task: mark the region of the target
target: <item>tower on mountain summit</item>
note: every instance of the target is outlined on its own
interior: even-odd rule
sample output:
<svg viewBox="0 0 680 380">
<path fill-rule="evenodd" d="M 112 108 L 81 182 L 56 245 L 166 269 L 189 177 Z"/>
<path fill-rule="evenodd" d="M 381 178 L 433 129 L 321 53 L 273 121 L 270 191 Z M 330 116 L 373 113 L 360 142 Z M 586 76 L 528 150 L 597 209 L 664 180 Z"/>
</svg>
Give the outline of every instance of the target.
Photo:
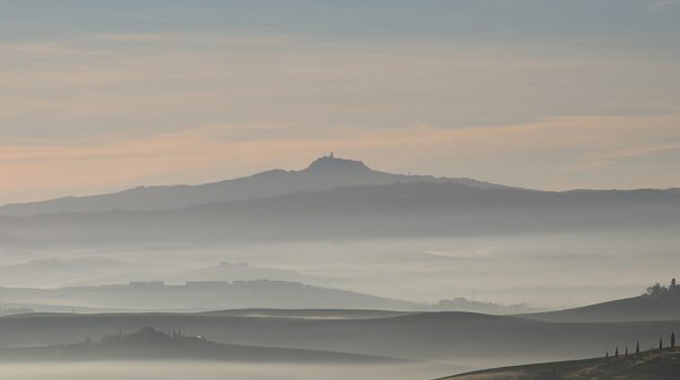
<svg viewBox="0 0 680 380">
<path fill-rule="evenodd" d="M 310 172 L 323 173 L 333 173 L 337 175 L 341 173 L 350 174 L 355 174 L 360 173 L 367 174 L 371 174 L 371 169 L 366 166 L 362 161 L 338 158 L 332 150 L 329 154 L 323 156 L 317 159 L 308 166 L 304 171 L 308 173 Z"/>
</svg>

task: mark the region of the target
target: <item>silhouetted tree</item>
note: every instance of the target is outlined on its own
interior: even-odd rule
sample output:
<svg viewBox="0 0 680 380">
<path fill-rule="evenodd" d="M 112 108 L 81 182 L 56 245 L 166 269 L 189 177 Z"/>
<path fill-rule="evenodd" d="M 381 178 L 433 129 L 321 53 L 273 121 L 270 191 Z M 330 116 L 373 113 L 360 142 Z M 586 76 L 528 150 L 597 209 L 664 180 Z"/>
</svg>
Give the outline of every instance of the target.
<svg viewBox="0 0 680 380">
<path fill-rule="evenodd" d="M 615 350 L 615 358 L 618 358 L 619 356 L 619 350 L 618 345 Z"/>
<path fill-rule="evenodd" d="M 666 290 L 667 289 L 660 284 L 661 283 L 657 283 L 651 287 L 647 287 L 647 294 L 650 296 L 658 297 L 664 294 Z"/>
<path fill-rule="evenodd" d="M 640 347 L 639 340 L 636 344 L 636 350 L 635 352 L 636 356 L 640 354 Z"/>
<path fill-rule="evenodd" d="M 625 349 L 625 356 L 627 357 L 629 355 L 629 351 L 627 346 Z"/>
<path fill-rule="evenodd" d="M 663 339 L 659 339 L 659 350 L 662 351 L 663 349 Z"/>
<path fill-rule="evenodd" d="M 609 358 L 609 353 L 607 350 L 605 358 L 607 361 Z"/>
<path fill-rule="evenodd" d="M 670 340 L 671 349 L 674 349 L 675 347 L 675 336 L 674 332 L 672 332 Z"/>
</svg>

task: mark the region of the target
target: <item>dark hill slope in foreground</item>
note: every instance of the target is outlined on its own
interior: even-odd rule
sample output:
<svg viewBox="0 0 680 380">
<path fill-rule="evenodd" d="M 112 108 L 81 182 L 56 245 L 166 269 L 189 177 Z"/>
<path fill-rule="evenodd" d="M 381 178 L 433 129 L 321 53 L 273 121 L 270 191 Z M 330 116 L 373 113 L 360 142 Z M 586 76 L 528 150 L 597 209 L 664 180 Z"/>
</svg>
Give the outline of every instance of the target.
<svg viewBox="0 0 680 380">
<path fill-rule="evenodd" d="M 645 352 L 639 355 L 631 355 L 627 357 L 594 359 L 575 361 L 560 362 L 510 367 L 480 371 L 444 378 L 437 380 L 597 380 L 677 380 L 680 376 L 680 350 L 672 351 L 668 350 L 663 352 L 653 351 Z"/>
</svg>

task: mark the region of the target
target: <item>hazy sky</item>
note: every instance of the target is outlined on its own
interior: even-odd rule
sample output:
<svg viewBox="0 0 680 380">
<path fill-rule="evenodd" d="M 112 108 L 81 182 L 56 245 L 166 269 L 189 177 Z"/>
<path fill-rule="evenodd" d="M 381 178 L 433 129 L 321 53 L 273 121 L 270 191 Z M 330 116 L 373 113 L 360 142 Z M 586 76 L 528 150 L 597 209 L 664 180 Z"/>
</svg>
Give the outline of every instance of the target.
<svg viewBox="0 0 680 380">
<path fill-rule="evenodd" d="M 334 149 L 339 156 L 360 159 L 379 170 L 471 177 L 513 185 L 548 189 L 666 187 L 680 186 L 680 0 L 313 0 L 0 0 L 0 203 L 65 195 L 95 193 L 144 184 L 192 183 L 229 178 L 275 167 L 299 170 L 316 157 Z"/>
</svg>

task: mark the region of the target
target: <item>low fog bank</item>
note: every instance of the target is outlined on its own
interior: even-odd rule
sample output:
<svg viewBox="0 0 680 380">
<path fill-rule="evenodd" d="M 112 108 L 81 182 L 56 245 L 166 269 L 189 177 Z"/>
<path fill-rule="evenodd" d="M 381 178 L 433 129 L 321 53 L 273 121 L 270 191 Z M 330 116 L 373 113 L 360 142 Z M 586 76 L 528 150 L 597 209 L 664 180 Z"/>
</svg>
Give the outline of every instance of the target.
<svg viewBox="0 0 680 380">
<path fill-rule="evenodd" d="M 253 364 L 190 362 L 165 362 L 109 362 L 87 363 L 46 363 L 0 364 L 0 372 L 3 378 L 18 380 L 121 380 L 184 380 L 194 378 L 205 380 L 222 380 L 227 379 L 250 380 L 295 380 L 304 379 L 335 380 L 416 380 L 420 379 L 424 380 L 462 372 L 472 368 L 464 365 L 448 363 L 423 363 L 404 365 L 301 365 Z"/>
<path fill-rule="evenodd" d="M 113 248 L 96 247 L 89 249 L 0 249 L 0 287 L 58 288 L 68 286 L 127 284 L 132 281 L 160 280 L 172 285 L 179 285 L 192 281 L 246 281 L 263 279 L 299 282 L 310 285 L 346 290 L 393 299 L 436 305 L 441 301 L 464 297 L 468 300 L 508 305 L 526 304 L 543 309 L 555 309 L 578 306 L 641 294 L 650 283 L 667 280 L 678 275 L 674 269 L 680 267 L 680 257 L 677 253 L 680 237 L 676 234 L 641 232 L 633 234 L 593 233 L 425 239 L 330 240 L 319 242 L 302 242 L 246 244 L 137 246 Z M 62 306 L 76 307 L 80 313 L 85 307 L 113 310 L 113 305 L 104 305 L 95 298 L 81 297 L 77 304 L 61 302 Z M 440 310 L 466 310 L 464 302 L 443 302 Z M 476 311 L 504 314 L 506 310 L 485 308 Z M 14 302 L 4 298 L 5 303 L 37 303 L 26 299 Z M 255 307 L 254 303 L 234 304 L 229 307 Z M 290 307 L 305 307 L 300 301 Z M 227 307 L 210 304 L 210 309 Z M 118 309 L 126 309 L 124 304 L 118 302 Z M 340 307 L 326 303 L 325 307 Z"/>
</svg>

